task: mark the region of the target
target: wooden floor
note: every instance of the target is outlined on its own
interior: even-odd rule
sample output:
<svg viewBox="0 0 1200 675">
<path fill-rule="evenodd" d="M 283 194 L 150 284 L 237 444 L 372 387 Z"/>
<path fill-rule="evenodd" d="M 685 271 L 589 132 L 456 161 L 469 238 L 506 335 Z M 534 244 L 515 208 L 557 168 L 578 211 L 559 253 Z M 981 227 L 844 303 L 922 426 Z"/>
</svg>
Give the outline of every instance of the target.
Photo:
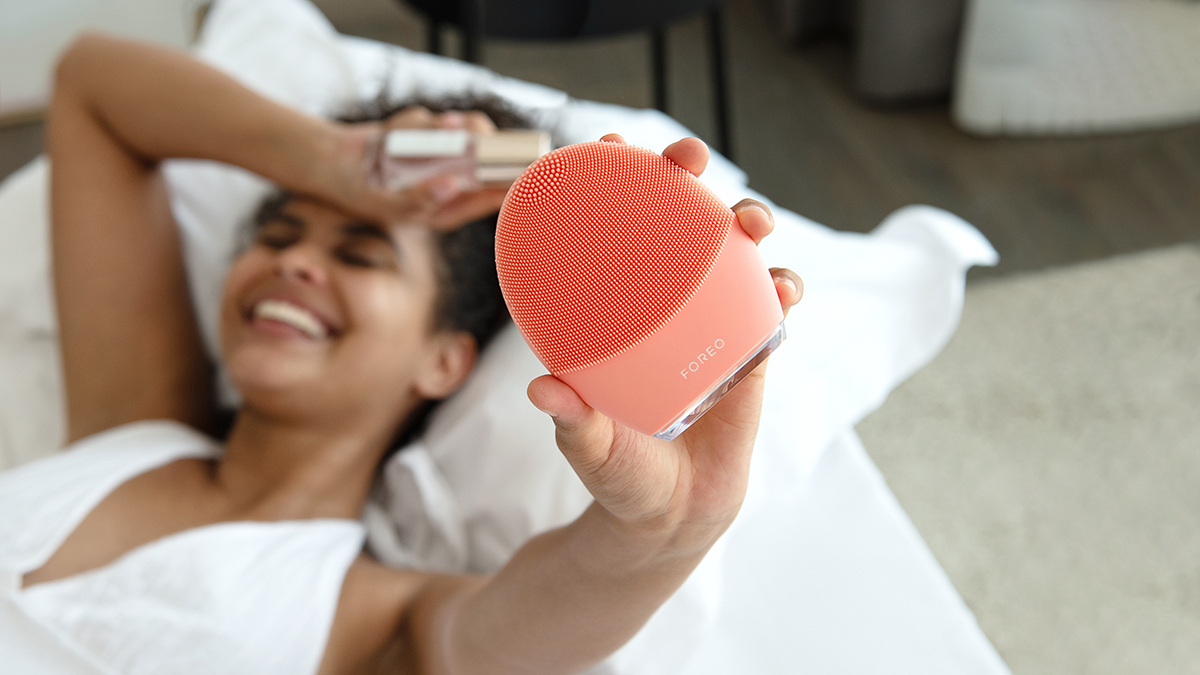
<svg viewBox="0 0 1200 675">
<path fill-rule="evenodd" d="M 732 0 L 727 15 L 736 160 L 748 172 L 752 186 L 788 208 L 835 228 L 867 232 L 895 208 L 912 203 L 927 203 L 954 211 L 977 226 L 1002 254 L 1001 266 L 982 275 L 1046 267 L 1200 239 L 1200 125 L 1157 132 L 1073 139 L 981 139 L 959 132 L 950 121 L 946 100 L 887 110 L 866 107 L 849 93 L 847 49 L 833 40 L 799 49 L 780 43 L 760 0 Z M 484 63 L 501 73 L 554 86 L 577 96 L 635 106 L 651 105 L 647 38 L 638 35 L 565 45 L 488 41 Z M 692 19 L 669 30 L 670 112 L 703 137 L 713 138 L 703 22 Z M 341 30 L 424 49 L 424 27 L 418 18 L 388 7 L 388 15 L 367 25 L 340 24 Z M 0 175 L 5 175 L 40 150 L 40 125 L 0 129 Z"/>
<path fill-rule="evenodd" d="M 43 131 L 43 124 L 35 122 L 16 125 L 0 126 L 0 180 L 19 168 L 42 152 L 44 146 L 42 137 Z"/>
</svg>

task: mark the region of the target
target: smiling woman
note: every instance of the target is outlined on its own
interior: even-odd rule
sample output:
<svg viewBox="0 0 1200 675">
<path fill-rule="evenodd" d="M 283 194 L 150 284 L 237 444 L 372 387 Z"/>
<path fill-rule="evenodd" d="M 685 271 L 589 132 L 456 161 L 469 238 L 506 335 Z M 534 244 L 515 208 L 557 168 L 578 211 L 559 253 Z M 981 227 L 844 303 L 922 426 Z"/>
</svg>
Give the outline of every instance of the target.
<svg viewBox="0 0 1200 675">
<path fill-rule="evenodd" d="M 391 446 L 396 449 L 422 428 L 435 402 L 457 389 L 477 356 L 507 319 L 493 261 L 495 218 L 491 215 L 441 233 L 420 225 L 368 222 L 288 191 L 267 197 L 255 215 L 251 241 L 232 267 L 227 284 L 223 329 L 224 350 L 230 368 L 254 369 L 231 373 L 244 389 L 256 387 L 252 371 L 265 378 L 274 349 L 268 339 L 321 343 L 334 340 L 370 321 L 377 308 L 361 305 L 386 295 L 393 332 L 372 341 L 382 346 L 378 351 L 352 350 L 368 363 L 355 369 L 336 361 L 330 368 L 364 386 L 378 378 L 378 386 L 386 391 L 385 380 L 399 386 L 415 378 L 416 400 L 399 400 L 399 407 L 410 411 Z M 266 338 L 267 354 L 240 351 L 246 336 Z M 290 363 L 273 386 L 291 388 L 297 383 L 289 378 L 301 369 Z M 335 290 L 329 297 L 304 291 L 315 279 Z M 412 359 L 426 350 L 433 352 L 425 358 Z M 314 372 L 312 377 L 326 379 L 331 375 Z M 414 363 L 423 366 L 414 372 L 408 370 Z"/>
<path fill-rule="evenodd" d="M 427 258 L 433 261 L 435 293 L 432 302 L 432 317 L 418 316 L 408 317 L 414 325 L 424 325 L 433 330 L 471 336 L 474 345 L 465 340 L 442 341 L 441 348 L 481 352 L 506 322 L 508 315 L 496 274 L 494 255 L 496 218 L 492 214 L 447 231 L 391 227 L 320 209 L 320 205 L 284 190 L 264 198 L 252 221 L 243 253 L 261 247 L 279 252 L 302 245 L 306 237 L 312 240 L 322 227 L 335 227 L 339 232 L 327 254 L 344 266 L 398 278 L 415 273 L 414 266 Z M 261 330 L 278 330 L 280 335 L 321 339 L 341 331 L 341 322 L 298 298 L 266 298 L 243 312 Z M 438 109 L 442 108 L 487 111 L 488 118 L 523 127 L 525 122 L 490 99 L 458 99 L 450 101 L 410 103 L 375 107 L 375 114 L 387 119 L 410 108 Z M 423 397 L 400 426 L 399 432 L 390 445 L 395 451 L 421 432 L 441 395 Z M 446 363 L 470 364 L 474 359 L 442 359 Z M 357 120 L 371 120 L 365 107 L 357 114 Z M 397 353 L 403 353 L 404 344 L 396 342 Z M 412 305 L 405 305 L 399 312 L 413 311 Z M 334 220 L 322 221 L 321 213 Z"/>
<path fill-rule="evenodd" d="M 294 197 L 283 203 L 258 229 L 255 241 L 233 264 L 226 281 L 222 317 L 222 350 L 231 377 L 255 410 L 263 408 L 285 418 L 312 420 L 362 420 L 363 408 L 390 409 L 404 413 L 392 422 L 391 435 L 422 401 L 443 398 L 459 386 L 471 369 L 477 349 L 473 336 L 456 330 L 442 330 L 435 314 L 439 288 L 436 233 L 421 223 L 380 224 L 368 222 L 310 198 Z"/>
<path fill-rule="evenodd" d="M 596 501 L 576 521 L 532 539 L 495 576 L 443 575 L 386 568 L 362 552 L 363 530 L 357 519 L 389 441 L 428 404 L 458 388 L 502 316 L 490 250 L 501 190 L 460 191 L 450 177 L 436 177 L 409 190 L 388 192 L 370 186 L 362 161 L 368 144 L 389 127 L 460 128 L 487 135 L 496 125 L 481 111 L 437 112 L 416 105 L 357 124 L 312 118 L 257 96 L 227 77 L 177 52 L 91 35 L 74 45 L 59 65 L 49 127 L 54 272 L 72 450 L 0 476 L 0 652 L 14 673 L 153 672 L 227 673 L 577 673 L 624 644 L 684 580 L 737 514 L 745 489 L 763 391 L 761 366 L 675 442 L 658 441 L 607 420 L 551 375 L 530 383 L 529 399 L 555 419 L 558 445 Z M 211 366 L 204 357 L 187 289 L 178 237 L 159 166 L 173 156 L 218 160 L 257 172 L 286 190 L 261 208 L 255 235 L 228 273 L 221 309 L 221 355 L 245 401 L 222 446 L 202 434 L 214 428 Z M 703 171 L 709 153 L 700 141 L 684 138 L 662 154 L 694 175 Z M 736 207 L 739 225 L 757 244 L 774 226 L 766 206 L 746 202 Z M 784 310 L 799 301 L 800 280 L 788 270 L 772 271 Z"/>
</svg>

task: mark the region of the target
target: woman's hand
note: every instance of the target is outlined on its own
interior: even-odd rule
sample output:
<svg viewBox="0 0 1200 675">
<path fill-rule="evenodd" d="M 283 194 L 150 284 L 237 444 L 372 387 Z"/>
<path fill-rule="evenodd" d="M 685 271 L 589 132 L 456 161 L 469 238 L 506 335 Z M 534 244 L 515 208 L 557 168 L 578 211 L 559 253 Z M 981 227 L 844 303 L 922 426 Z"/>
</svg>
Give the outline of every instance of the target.
<svg viewBox="0 0 1200 675">
<path fill-rule="evenodd" d="M 380 222 L 423 222 L 439 229 L 451 229 L 499 210 L 506 189 L 488 188 L 464 192 L 453 176 L 437 176 L 407 190 L 387 190 L 371 184 L 368 179 L 367 155 L 388 130 L 422 128 L 447 129 L 464 129 L 477 134 L 495 133 L 495 126 L 487 115 L 478 111 L 452 111 L 438 114 L 418 105 L 404 109 L 381 122 L 340 125 L 328 144 L 327 153 L 332 159 L 315 167 L 306 190 L 326 199 L 349 211 Z"/>
<path fill-rule="evenodd" d="M 558 446 L 596 499 L 597 504 L 613 517 L 620 528 L 665 544 L 677 553 L 692 553 L 706 549 L 734 519 L 744 497 L 750 457 L 756 435 L 762 402 L 765 361 L 698 421 L 671 443 L 641 434 L 611 420 L 587 405 L 569 386 L 549 374 L 531 382 L 528 393 L 532 403 L 555 418 Z M 768 207 L 749 198 L 732 207 L 742 228 L 758 243 L 773 230 L 774 223 Z M 699 139 L 686 138 L 664 149 L 663 155 L 698 176 L 704 170 L 710 153 Z M 799 277 L 788 269 L 771 269 L 784 313 L 801 299 L 803 286 Z M 600 140 L 624 143 L 618 135 L 609 135 Z"/>
</svg>

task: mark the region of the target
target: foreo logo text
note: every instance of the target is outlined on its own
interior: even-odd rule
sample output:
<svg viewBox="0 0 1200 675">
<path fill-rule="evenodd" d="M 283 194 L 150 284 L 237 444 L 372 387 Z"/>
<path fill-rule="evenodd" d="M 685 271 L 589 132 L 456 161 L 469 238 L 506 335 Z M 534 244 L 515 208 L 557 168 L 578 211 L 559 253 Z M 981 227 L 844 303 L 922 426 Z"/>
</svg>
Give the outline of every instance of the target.
<svg viewBox="0 0 1200 675">
<path fill-rule="evenodd" d="M 689 365 L 680 371 L 684 379 L 687 379 L 689 374 L 697 372 L 705 363 L 715 356 L 717 351 L 721 349 L 725 346 L 725 340 L 718 338 L 709 346 L 697 356 L 695 360 L 688 364 Z"/>
</svg>

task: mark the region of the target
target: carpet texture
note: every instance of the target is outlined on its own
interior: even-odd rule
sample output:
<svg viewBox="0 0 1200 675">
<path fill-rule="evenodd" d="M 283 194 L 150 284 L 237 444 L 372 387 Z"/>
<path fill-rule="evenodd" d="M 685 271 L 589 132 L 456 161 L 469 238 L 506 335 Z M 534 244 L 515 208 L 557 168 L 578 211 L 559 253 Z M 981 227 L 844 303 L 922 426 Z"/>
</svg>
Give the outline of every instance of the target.
<svg viewBox="0 0 1200 675">
<path fill-rule="evenodd" d="M 1200 248 L 1184 245 L 1062 268 L 980 281 L 968 288 L 962 325 L 942 356 L 895 391 L 883 407 L 858 426 L 863 441 L 903 505 L 1015 674 L 1196 673 L 1200 667 L 1200 416 Z"/>
</svg>

